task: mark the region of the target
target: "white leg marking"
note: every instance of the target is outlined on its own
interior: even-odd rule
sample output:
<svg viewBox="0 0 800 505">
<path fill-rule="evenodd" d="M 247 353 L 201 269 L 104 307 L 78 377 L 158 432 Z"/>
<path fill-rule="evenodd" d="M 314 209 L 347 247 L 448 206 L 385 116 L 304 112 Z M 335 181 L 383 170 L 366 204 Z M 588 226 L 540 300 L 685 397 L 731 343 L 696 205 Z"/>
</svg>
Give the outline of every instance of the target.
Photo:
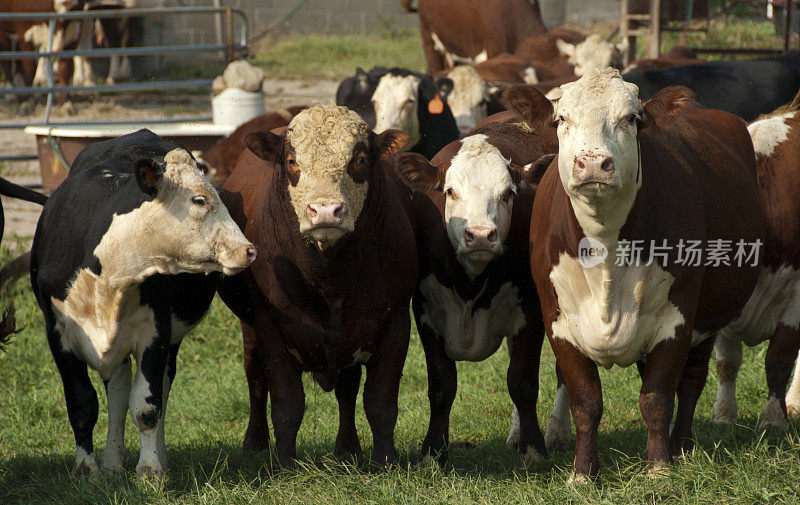
<svg viewBox="0 0 800 505">
<path fill-rule="evenodd" d="M 512 411 L 509 432 L 507 440 L 507 444 L 509 448 L 514 449 L 518 448 L 519 439 L 520 435 L 520 427 L 519 414 L 517 409 L 515 405 Z"/>
<path fill-rule="evenodd" d="M 787 413 L 794 418 L 800 417 L 800 351 L 796 361 L 792 379 L 786 398 Z"/>
<path fill-rule="evenodd" d="M 125 451 L 124 438 L 125 424 L 131 386 L 131 362 L 128 358 L 114 370 L 106 387 L 108 403 L 108 432 L 106 445 L 101 464 L 103 470 L 114 472 L 122 471 L 124 467 Z"/>
<path fill-rule="evenodd" d="M 76 454 L 75 463 L 72 471 L 74 476 L 85 475 L 91 477 L 97 474 L 99 470 L 97 462 L 93 453 L 87 454 L 83 448 L 79 446 L 76 446 Z"/>
<path fill-rule="evenodd" d="M 149 475 L 159 479 L 163 474 L 163 469 L 158 456 L 158 434 L 157 426 L 151 427 L 142 426 L 139 420 L 141 415 L 148 412 L 152 408 L 145 400 L 151 395 L 150 386 L 141 371 L 141 356 L 137 360 L 137 371 L 130 397 L 129 403 L 131 416 L 140 434 L 140 457 L 136 468 L 139 479 Z"/>
<path fill-rule="evenodd" d="M 719 379 L 719 383 L 716 400 L 714 404 L 712 418 L 715 423 L 732 425 L 736 423 L 738 416 L 738 409 L 736 399 L 736 380 L 742 359 L 742 343 L 734 337 L 727 336 L 724 332 L 720 332 L 715 343 L 715 362 Z"/>
<path fill-rule="evenodd" d="M 770 396 L 768 399 L 761 416 L 761 420 L 759 424 L 759 430 L 765 430 L 769 428 L 773 428 L 781 430 L 785 430 L 789 427 L 787 419 L 780 402 L 775 396 Z"/>
<path fill-rule="evenodd" d="M 171 386 L 171 383 L 166 370 L 165 372 L 163 388 L 162 413 L 157 427 L 158 443 L 158 458 L 163 468 L 167 468 L 167 453 L 165 441 L 165 421 L 167 404 Z"/>
<path fill-rule="evenodd" d="M 548 450 L 561 449 L 569 447 L 572 441 L 571 426 L 571 418 L 568 393 L 566 386 L 562 384 L 557 389 L 556 396 L 551 413 L 548 419 L 545 435 L 545 445 Z"/>
</svg>

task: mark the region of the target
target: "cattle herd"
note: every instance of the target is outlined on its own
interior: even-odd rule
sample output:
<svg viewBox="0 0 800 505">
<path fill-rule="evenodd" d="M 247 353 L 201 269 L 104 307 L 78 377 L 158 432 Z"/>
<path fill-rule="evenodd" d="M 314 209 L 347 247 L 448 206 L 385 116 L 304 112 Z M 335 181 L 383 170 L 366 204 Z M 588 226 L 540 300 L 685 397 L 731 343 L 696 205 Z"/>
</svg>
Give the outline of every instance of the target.
<svg viewBox="0 0 800 505">
<path fill-rule="evenodd" d="M 617 67 L 617 48 L 600 37 L 544 28 L 535 2 L 516 0 L 450 1 L 417 1 L 429 74 L 398 68 L 361 69 L 340 84 L 335 105 L 298 106 L 254 118 L 204 153 L 193 153 L 146 130 L 88 146 L 75 160 L 68 178 L 48 199 L 0 179 L 0 193 L 45 204 L 31 250 L 31 285 L 44 317 L 48 343 L 63 382 L 68 415 L 76 440 L 75 474 L 123 469 L 125 416 L 129 409 L 142 445 L 136 474 L 160 476 L 166 467 L 164 416 L 182 337 L 203 318 L 216 292 L 241 323 L 251 408 L 243 448 L 254 452 L 269 448 L 268 398 L 278 463 L 293 467 L 305 403 L 301 374 L 308 371 L 324 391 L 334 391 L 340 412 L 335 452 L 346 457 L 362 453 L 355 423 L 356 399 L 365 367 L 364 408 L 373 437 L 372 463 L 381 466 L 397 461 L 394 439 L 401 376 L 411 335 L 411 308 L 427 362 L 430 419 L 421 457 L 447 462 L 450 414 L 458 383 L 456 361 L 485 361 L 508 339 L 507 387 L 514 404 L 508 441 L 527 465 L 572 442 L 571 419 L 575 429 L 573 483 L 599 478 L 598 431 L 604 406 L 597 366 L 637 366 L 642 382 L 638 403 L 648 431 L 649 472 L 662 473 L 675 456 L 692 449 L 692 423 L 713 350 L 720 381 L 713 410 L 714 422 L 737 422 L 736 382 L 743 346 L 769 342 L 765 360 L 767 398 L 760 427 L 787 429 L 789 415 L 800 415 L 800 369 L 792 375 L 800 343 L 800 55 L 755 61 L 708 63 L 680 49 L 661 59 L 636 62 L 626 71 Z M 546 335 L 556 356 L 557 393 L 544 435 L 537 419 L 540 352 Z M 99 407 L 87 368 L 100 373 L 108 399 L 109 433 L 100 465 L 91 442 Z M 131 354 L 138 364 L 132 380 Z"/>
</svg>

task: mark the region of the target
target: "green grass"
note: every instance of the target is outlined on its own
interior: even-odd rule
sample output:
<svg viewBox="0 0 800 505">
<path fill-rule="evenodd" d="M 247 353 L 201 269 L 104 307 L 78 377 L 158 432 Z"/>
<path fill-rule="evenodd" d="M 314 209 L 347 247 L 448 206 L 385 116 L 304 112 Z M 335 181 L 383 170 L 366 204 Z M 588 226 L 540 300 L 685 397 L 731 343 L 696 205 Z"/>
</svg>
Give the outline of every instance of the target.
<svg viewBox="0 0 800 505">
<path fill-rule="evenodd" d="M 253 63 L 263 68 L 269 78 L 290 79 L 340 79 L 353 75 L 357 65 L 367 69 L 377 65 L 402 67 L 417 71 L 424 71 L 426 66 L 418 30 L 404 30 L 397 34 L 347 35 L 320 36 L 316 35 L 293 35 L 270 45 L 267 49 L 255 55 Z"/>
<path fill-rule="evenodd" d="M 334 395 L 325 393 L 305 377 L 307 411 L 299 436 L 300 469 L 289 471 L 272 468 L 265 457 L 243 455 L 240 446 L 249 411 L 238 324 L 218 299 L 204 322 L 185 340 L 179 356 L 178 373 L 169 404 L 166 427 L 170 466 L 165 481 L 138 483 L 132 470 L 138 459 L 138 434 L 129 421 L 126 436 L 128 473 L 117 476 L 104 475 L 92 481 L 70 477 L 75 447 L 65 410 L 62 387 L 44 338 L 41 316 L 26 279 L 0 295 L 17 303 L 17 323 L 24 328 L 0 356 L 0 503 L 312 503 L 316 504 L 477 503 L 797 503 L 800 499 L 800 440 L 795 422 L 788 434 L 759 434 L 755 429 L 765 396 L 764 347 L 747 350 L 739 385 L 740 425 L 734 428 L 718 427 L 710 422 L 716 379 L 713 371 L 699 405 L 695 423 L 696 451 L 673 467 L 668 477 L 653 479 L 644 476 L 645 428 L 638 409 L 639 380 L 634 367 L 601 371 L 606 409 L 600 428 L 602 486 L 574 488 L 565 485 L 573 455 L 571 450 L 553 453 L 544 465 L 525 471 L 518 456 L 505 446 L 511 402 L 505 388 L 506 348 L 483 363 L 459 363 L 460 385 L 452 416 L 452 441 L 472 443 L 472 448 L 458 447 L 451 450 L 451 465 L 444 469 L 413 466 L 427 425 L 428 411 L 424 357 L 415 332 L 402 380 L 396 439 L 401 464 L 384 472 L 371 472 L 366 462 L 372 439 L 360 403 L 358 427 L 365 453 L 357 464 L 339 462 L 331 457 L 338 419 Z M 539 412 L 542 428 L 552 405 L 555 385 L 552 353 L 546 344 L 542 360 Z M 92 373 L 101 406 L 94 439 L 98 454 L 104 449 L 107 420 L 101 381 Z M 21 241 L 11 238 L 0 251 L 0 263 L 8 260 Z"/>
</svg>

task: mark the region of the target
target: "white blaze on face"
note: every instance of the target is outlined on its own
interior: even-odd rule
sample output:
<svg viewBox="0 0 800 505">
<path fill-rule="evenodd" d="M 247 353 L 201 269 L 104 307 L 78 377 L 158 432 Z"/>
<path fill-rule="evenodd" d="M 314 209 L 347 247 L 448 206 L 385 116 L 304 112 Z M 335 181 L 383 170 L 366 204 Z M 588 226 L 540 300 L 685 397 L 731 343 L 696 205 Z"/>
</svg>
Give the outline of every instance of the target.
<svg viewBox="0 0 800 505">
<path fill-rule="evenodd" d="M 460 261 L 470 276 L 478 276 L 495 256 L 502 254 L 504 242 L 510 225 L 513 206 L 513 195 L 517 190 L 509 171 L 509 161 L 504 158 L 498 149 L 489 143 L 485 135 L 479 134 L 463 138 L 460 150 L 452 160 L 446 173 L 443 188 L 447 196 L 445 211 L 448 235 Z M 497 238 L 491 243 L 482 241 L 470 245 L 467 240 L 468 229 L 495 230 Z"/>
<path fill-rule="evenodd" d="M 556 42 L 560 53 L 568 58 L 569 63 L 575 66 L 574 71 L 576 76 L 583 76 L 592 68 L 596 68 L 619 67 L 621 63 L 621 54 L 619 50 L 616 46 L 605 40 L 599 35 L 593 34 L 586 38 L 586 40 L 575 45 L 563 41 L 559 39 Z"/>
<path fill-rule="evenodd" d="M 372 100 L 376 116 L 376 124 L 374 131 L 379 134 L 389 129 L 399 129 L 410 135 L 409 147 L 415 145 L 420 137 L 420 128 L 417 112 L 420 78 L 413 75 L 404 76 L 385 74 L 380 80 L 373 95 Z"/>
<path fill-rule="evenodd" d="M 294 152 L 294 158 L 299 176 L 296 185 L 289 184 L 288 189 L 292 205 L 298 217 L 300 232 L 311 237 L 320 249 L 324 249 L 334 243 L 347 232 L 352 232 L 366 198 L 368 184 L 366 180 L 357 182 L 348 172 L 350 161 L 364 153 L 368 158 L 369 129 L 365 122 L 354 112 L 343 106 L 314 106 L 303 111 L 292 120 L 288 128 L 286 139 Z M 310 205 L 330 205 L 343 203 L 345 209 L 337 226 L 315 227 L 307 210 Z"/>
<path fill-rule="evenodd" d="M 461 133 L 465 134 L 472 130 L 477 124 L 487 116 L 487 105 L 488 89 L 485 82 L 474 68 L 468 65 L 461 65 L 450 71 L 447 77 L 453 81 L 453 89 L 446 99 Z"/>
<path fill-rule="evenodd" d="M 578 81 L 561 86 L 562 95 L 556 104 L 555 116 L 558 123 L 559 154 L 558 163 L 560 176 L 564 187 L 572 201 L 576 214 L 586 233 L 592 235 L 593 230 L 581 219 L 586 215 L 597 215 L 597 206 L 606 206 L 602 211 L 617 214 L 624 220 L 641 183 L 638 144 L 637 140 L 638 128 L 637 122 L 642 110 L 642 104 L 638 97 L 638 88 L 634 85 L 623 81 L 616 69 L 593 69 Z M 613 162 L 613 172 L 608 175 L 607 184 L 587 183 L 575 175 L 574 167 L 580 162 L 580 156 L 595 159 L 610 158 Z"/>
</svg>

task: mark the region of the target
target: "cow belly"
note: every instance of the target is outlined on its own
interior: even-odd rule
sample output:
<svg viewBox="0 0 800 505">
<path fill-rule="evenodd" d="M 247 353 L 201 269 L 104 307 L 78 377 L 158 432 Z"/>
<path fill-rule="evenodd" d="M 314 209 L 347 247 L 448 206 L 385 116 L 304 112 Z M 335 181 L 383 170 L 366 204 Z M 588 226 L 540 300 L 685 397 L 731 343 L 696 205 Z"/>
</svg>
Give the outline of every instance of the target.
<svg viewBox="0 0 800 505">
<path fill-rule="evenodd" d="M 432 273 L 421 282 L 420 289 L 426 299 L 422 306 L 422 314 L 420 322 L 431 328 L 437 336 L 444 339 L 445 347 L 448 356 L 455 361 L 481 361 L 492 355 L 500 346 L 504 337 L 515 335 L 525 324 L 525 315 L 521 308 L 518 288 L 509 282 L 502 285 L 489 304 L 488 308 L 475 308 L 476 302 L 480 297 L 473 300 L 462 300 L 454 290 L 439 283 Z"/>
<path fill-rule="evenodd" d="M 775 271 L 765 267 L 761 271 L 755 288 L 739 316 L 723 330 L 729 336 L 738 338 L 750 346 L 756 345 L 770 338 L 773 334 L 779 323 L 795 328 L 800 322 L 800 272 L 792 267 L 784 264 Z"/>
<path fill-rule="evenodd" d="M 603 264 L 584 269 L 577 259 L 562 253 L 559 263 L 551 270 L 550 277 L 557 295 L 560 312 L 558 317 L 552 325 L 552 337 L 566 339 L 597 364 L 609 368 L 614 365 L 627 366 L 641 359 L 659 343 L 675 336 L 675 329 L 684 322 L 684 317 L 675 305 L 670 302 L 668 296 L 675 278 L 658 265 L 621 267 L 611 264 Z"/>
</svg>

